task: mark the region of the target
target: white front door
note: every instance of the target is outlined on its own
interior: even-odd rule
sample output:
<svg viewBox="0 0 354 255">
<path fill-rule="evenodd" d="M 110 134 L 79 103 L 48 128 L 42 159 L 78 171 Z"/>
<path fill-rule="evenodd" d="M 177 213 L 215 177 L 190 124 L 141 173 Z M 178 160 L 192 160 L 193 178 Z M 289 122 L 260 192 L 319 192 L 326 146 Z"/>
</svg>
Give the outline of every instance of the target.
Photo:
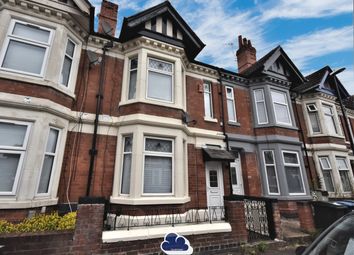
<svg viewBox="0 0 354 255">
<path fill-rule="evenodd" d="M 224 193 L 223 180 L 223 176 L 221 162 L 209 161 L 210 162 L 206 162 L 206 177 L 207 199 L 207 203 L 209 207 L 212 206 L 222 206 L 224 205 L 223 200 Z"/>
<path fill-rule="evenodd" d="M 240 157 L 240 154 L 238 153 L 235 154 L 236 158 L 235 161 L 230 163 L 231 178 L 232 184 L 233 194 L 238 195 L 244 195 L 244 190 L 242 172 Z"/>
</svg>

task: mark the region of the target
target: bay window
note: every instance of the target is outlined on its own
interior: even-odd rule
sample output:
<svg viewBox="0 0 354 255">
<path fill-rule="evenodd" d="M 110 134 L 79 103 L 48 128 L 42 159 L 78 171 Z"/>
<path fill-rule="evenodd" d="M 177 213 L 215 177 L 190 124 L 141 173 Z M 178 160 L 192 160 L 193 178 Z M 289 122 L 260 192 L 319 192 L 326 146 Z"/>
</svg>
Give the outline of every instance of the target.
<svg viewBox="0 0 354 255">
<path fill-rule="evenodd" d="M 289 191 L 289 194 L 292 195 L 301 194 L 305 194 L 303 178 L 301 172 L 301 168 L 298 153 L 296 152 L 286 151 L 282 151 L 283 161 L 286 178 Z"/>
<path fill-rule="evenodd" d="M 254 91 L 254 101 L 255 99 L 256 112 L 258 124 L 267 124 L 268 122 L 268 118 L 265 100 L 264 94 L 264 90 L 262 89 L 257 89 L 255 90 Z"/>
<path fill-rule="evenodd" d="M 351 192 L 352 189 L 351 188 L 349 172 L 348 164 L 347 163 L 346 158 L 342 157 L 336 157 L 336 162 L 339 173 L 342 186 L 343 192 Z"/>
<path fill-rule="evenodd" d="M 48 194 L 52 177 L 53 173 L 53 169 L 55 169 L 55 162 L 57 155 L 57 149 L 59 134 L 59 130 L 55 128 L 50 128 L 48 137 L 47 142 L 46 149 L 44 154 L 44 158 L 41 171 L 39 184 L 38 187 L 37 194 Z"/>
<path fill-rule="evenodd" d="M 333 107 L 329 105 L 323 104 L 322 107 L 323 107 L 324 117 L 324 122 L 326 125 L 327 130 L 329 134 L 338 134 L 338 130 L 336 125 L 334 112 Z"/>
<path fill-rule="evenodd" d="M 212 119 L 213 117 L 213 112 L 212 95 L 212 88 L 210 83 L 206 82 L 204 82 L 204 88 L 203 92 L 204 96 L 204 114 L 206 118 Z"/>
<path fill-rule="evenodd" d="M 75 44 L 72 40 L 68 39 L 67 42 L 65 54 L 60 77 L 60 84 L 64 85 L 64 86 L 68 87 L 70 79 L 71 72 L 73 61 L 74 54 L 76 45 Z"/>
<path fill-rule="evenodd" d="M 279 190 L 278 177 L 277 177 L 275 161 L 274 156 L 274 152 L 270 150 L 265 150 L 264 152 L 263 150 L 264 164 L 265 164 L 266 176 L 268 187 L 268 193 L 270 194 L 274 194 L 278 195 L 280 194 Z"/>
<path fill-rule="evenodd" d="M 334 187 L 332 173 L 332 169 L 330 161 L 328 156 L 322 156 L 324 157 L 319 157 L 319 160 L 322 171 L 324 182 L 325 187 L 324 188 L 329 192 L 334 192 Z"/>
<path fill-rule="evenodd" d="M 173 140 L 169 139 L 154 138 L 150 137 L 145 137 L 144 152 L 144 173 L 143 194 L 172 194 L 173 192 L 172 182 L 173 170 Z"/>
<path fill-rule="evenodd" d="M 152 58 L 148 58 L 148 75 L 147 94 L 147 98 L 150 99 L 163 101 L 173 103 L 173 77 L 174 67 L 172 63 Z"/>
<path fill-rule="evenodd" d="M 131 175 L 132 155 L 132 147 L 133 137 L 134 136 L 130 135 L 129 136 L 125 136 L 123 139 L 124 146 L 123 151 L 123 161 L 122 168 L 121 187 L 121 194 L 129 194 L 130 192 L 130 179 Z"/>
<path fill-rule="evenodd" d="M 0 57 L 1 69 L 39 76 L 43 76 L 44 69 L 47 58 L 52 36 L 52 30 L 33 24 L 15 20 L 11 22 L 10 28 L 5 43 L 4 51 L 2 52 L 2 56 Z"/>
<path fill-rule="evenodd" d="M 237 121 L 236 116 L 235 104 L 234 95 L 234 91 L 232 87 L 226 87 L 226 98 L 227 102 L 228 118 L 230 122 L 235 122 Z"/>
<path fill-rule="evenodd" d="M 272 99 L 275 116 L 276 123 L 288 125 L 292 125 L 290 114 L 287 96 L 288 95 L 284 92 L 279 91 L 271 90 L 271 97 Z"/>
<path fill-rule="evenodd" d="M 8 121 L 0 120 L 0 195 L 14 195 L 16 191 L 17 185 L 21 170 L 24 157 L 26 150 L 30 128 L 31 124 L 23 122 L 15 121 Z"/>
</svg>

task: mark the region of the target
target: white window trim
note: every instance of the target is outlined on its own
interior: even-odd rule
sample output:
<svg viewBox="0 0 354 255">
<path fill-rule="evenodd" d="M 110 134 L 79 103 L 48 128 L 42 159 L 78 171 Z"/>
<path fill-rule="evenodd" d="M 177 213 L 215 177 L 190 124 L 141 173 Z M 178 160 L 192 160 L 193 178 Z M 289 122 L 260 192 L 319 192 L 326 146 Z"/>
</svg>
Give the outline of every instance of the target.
<svg viewBox="0 0 354 255">
<path fill-rule="evenodd" d="M 286 166 L 295 167 L 299 167 L 299 170 L 302 183 L 304 191 L 303 193 L 290 193 L 289 191 L 289 195 L 305 195 L 306 193 L 306 189 L 304 183 L 304 179 L 302 174 L 302 170 L 301 163 L 299 159 L 299 153 L 297 151 L 293 151 L 283 150 L 280 152 L 282 153 L 282 157 L 284 166 L 284 172 L 286 171 L 285 168 Z M 298 164 L 287 163 L 285 162 L 284 153 L 295 154 L 296 154 L 297 160 L 298 160 Z M 286 175 L 285 173 L 285 177 L 286 179 Z"/>
<path fill-rule="evenodd" d="M 233 110 L 234 114 L 234 120 L 230 120 L 229 112 L 228 115 L 228 121 L 233 123 L 237 123 L 237 115 L 236 111 L 234 95 L 234 91 L 233 87 L 229 86 L 225 86 L 226 102 L 227 108 L 228 110 L 228 103 L 227 103 L 229 100 L 232 101 Z M 231 89 L 232 96 L 230 97 L 228 97 L 227 89 Z"/>
<path fill-rule="evenodd" d="M 344 191 L 343 185 L 340 174 L 340 171 L 344 171 L 348 172 L 348 175 L 350 178 L 350 170 L 348 164 L 347 157 L 339 155 L 335 155 L 334 159 L 335 159 L 336 168 L 338 172 L 339 179 L 339 183 L 341 191 L 344 194 L 348 194 L 352 193 L 353 189 L 352 183 L 350 179 L 348 180 L 349 182 L 350 187 L 351 191 Z M 346 169 L 339 169 L 339 167 L 337 163 L 337 159 L 343 159 L 345 163 L 346 167 Z"/>
<path fill-rule="evenodd" d="M 172 196 L 175 194 L 174 189 L 175 184 L 174 175 L 174 164 L 175 160 L 173 159 L 175 158 L 174 151 L 175 153 L 174 145 L 175 147 L 174 139 L 166 138 L 162 137 L 146 136 L 144 134 L 143 151 L 142 178 L 141 197 L 148 196 L 152 197 L 165 196 Z M 144 193 L 144 183 L 145 163 L 145 156 L 146 156 L 167 157 L 172 159 L 171 180 L 172 181 L 171 186 L 172 184 L 171 190 L 173 191 L 170 193 Z M 172 143 L 172 152 L 170 153 L 158 152 L 146 151 L 145 148 L 146 143 L 146 139 L 150 139 L 148 138 L 153 139 L 171 141 Z"/>
<path fill-rule="evenodd" d="M 211 116 L 206 116 L 206 109 L 204 109 L 204 119 L 209 121 L 213 121 L 216 119 L 214 119 L 213 102 L 212 83 L 207 81 L 203 81 L 203 96 L 204 108 L 205 106 L 205 94 L 209 94 L 209 98 L 210 98 L 209 104 Z M 204 88 L 206 84 L 207 85 L 209 86 L 209 92 L 206 92 Z"/>
<path fill-rule="evenodd" d="M 57 169 L 58 151 L 60 146 L 61 133 L 61 129 L 54 127 L 50 126 L 48 130 L 47 137 L 46 141 L 44 145 L 45 146 L 43 151 L 44 151 L 42 159 L 41 168 L 39 172 L 36 188 L 35 195 L 37 197 L 47 197 L 51 195 L 52 186 L 54 177 L 55 176 L 55 172 Z M 41 176 L 43 169 L 44 160 L 46 155 L 50 155 L 54 157 L 51 173 L 48 188 L 48 192 L 46 193 L 38 193 L 38 192 Z M 47 152 L 46 149 L 49 137 L 50 131 L 51 129 L 56 130 L 58 131 L 58 135 L 55 149 L 55 153 Z"/>
<path fill-rule="evenodd" d="M 0 152 L 3 153 L 16 154 L 20 154 L 20 159 L 17 168 L 12 190 L 11 192 L 0 192 L 0 195 L 15 195 L 16 193 L 17 188 L 20 176 L 21 176 L 24 158 L 29 138 L 30 131 L 32 126 L 32 123 L 25 122 L 19 121 L 15 121 L 0 119 L 0 122 L 7 123 L 22 125 L 27 126 L 26 133 L 23 142 L 23 146 L 21 147 L 9 146 L 1 146 L 0 144 Z"/>
<path fill-rule="evenodd" d="M 145 97 L 147 100 L 151 100 L 161 102 L 170 104 L 174 104 L 175 102 L 174 95 L 175 83 L 174 85 L 175 73 L 174 71 L 175 67 L 175 63 L 173 62 L 166 61 L 159 58 L 152 57 L 148 56 L 147 58 L 146 67 L 146 86 Z M 157 73 L 159 73 L 172 76 L 171 77 L 171 101 L 167 100 L 158 99 L 149 97 L 148 95 L 149 83 L 149 72 L 151 71 Z M 149 68 L 149 60 L 151 59 L 157 61 L 158 61 L 173 65 L 172 66 L 172 73 Z"/>
<path fill-rule="evenodd" d="M 267 110 L 267 106 L 265 100 L 265 96 L 264 89 L 256 89 L 254 90 L 253 90 L 255 105 L 256 110 L 257 122 L 259 125 L 268 124 L 269 122 Z M 257 103 L 262 103 L 264 104 L 265 112 L 266 122 L 260 122 L 259 117 L 258 111 L 258 107 Z M 261 91 L 263 95 L 263 100 L 257 100 L 256 97 L 256 91 Z"/>
<path fill-rule="evenodd" d="M 73 55 L 72 57 L 68 55 L 67 55 L 66 51 L 66 46 L 65 48 L 64 53 L 62 60 L 62 65 L 60 70 L 58 83 L 62 86 L 63 86 L 70 89 L 72 86 L 73 69 L 75 62 L 75 57 L 78 45 L 74 40 L 69 37 L 68 37 L 66 41 L 66 45 L 67 47 L 68 42 L 70 41 L 74 44 L 74 48 Z M 68 84 L 66 85 L 60 82 L 60 77 L 62 73 L 64 65 L 65 57 L 66 57 L 70 58 L 72 62 L 71 63 L 70 71 L 69 75 Z"/>
<path fill-rule="evenodd" d="M 269 195 L 280 195 L 280 189 L 278 177 L 276 163 L 274 152 L 273 150 L 263 150 L 263 161 L 265 168 L 265 172 L 267 184 L 267 190 Z M 269 182 L 267 170 L 267 166 L 274 166 L 275 173 L 276 177 L 278 192 L 279 193 L 276 193 L 270 192 L 269 186 Z M 267 164 L 265 160 L 265 152 L 271 152 L 273 156 L 273 164 Z"/>
<path fill-rule="evenodd" d="M 315 102 L 311 102 L 313 103 L 307 103 L 305 104 L 306 108 L 307 119 L 309 124 L 309 128 L 310 134 L 316 135 L 321 134 L 322 134 L 322 126 L 321 122 L 320 113 L 317 106 Z M 317 121 L 320 131 L 317 132 L 313 131 L 312 125 L 310 117 L 310 113 L 317 113 Z M 310 106 L 314 106 L 314 109 L 311 109 Z"/>
<path fill-rule="evenodd" d="M 337 136 L 341 136 L 340 129 L 341 131 L 339 120 L 337 115 L 334 113 L 337 111 L 333 109 L 336 109 L 334 105 L 325 103 L 322 102 L 321 104 L 323 108 L 328 107 L 331 111 L 331 115 L 326 114 L 322 108 L 322 111 L 324 120 L 325 122 L 325 116 L 331 116 L 333 121 L 334 126 L 336 130 L 336 133 L 330 133 L 325 124 L 325 126 L 327 134 L 331 136 L 332 135 Z"/>
<path fill-rule="evenodd" d="M 120 178 L 119 193 L 118 191 L 119 196 L 125 197 L 129 197 L 131 193 L 129 189 L 129 193 L 125 194 L 126 193 L 122 193 L 123 173 L 124 160 L 124 156 L 127 154 L 131 154 L 132 156 L 132 162 L 133 160 L 133 153 L 134 149 L 133 146 L 133 142 L 132 143 L 132 148 L 131 152 L 126 152 L 124 151 L 125 143 L 125 138 L 131 136 L 133 141 L 134 138 L 134 134 L 132 133 L 130 134 L 122 134 L 121 138 L 122 140 L 122 147 L 121 145 L 122 156 L 120 164 Z M 130 177 L 132 176 L 132 167 L 131 165 L 130 173 Z M 131 183 L 132 179 L 130 178 L 130 182 L 129 186 L 131 189 Z"/>
<path fill-rule="evenodd" d="M 289 104 L 288 100 L 287 93 L 283 91 L 275 90 L 271 89 L 270 91 L 271 93 L 271 97 L 272 101 L 273 109 L 274 114 L 276 123 L 279 124 L 290 126 L 292 125 L 292 118 L 290 113 Z M 285 122 L 282 122 L 277 119 L 277 114 L 275 108 L 275 104 L 286 106 L 288 115 L 289 117 L 289 123 Z M 285 96 L 286 102 L 285 104 L 281 102 L 274 101 L 272 96 L 272 92 L 281 93 Z"/>
<path fill-rule="evenodd" d="M 319 163 L 322 171 L 322 177 L 324 181 L 323 171 L 330 171 L 331 173 L 331 178 L 333 186 L 334 192 L 328 191 L 328 187 L 326 187 L 326 183 L 323 181 L 323 185 L 325 189 L 326 190 L 331 193 L 334 193 L 336 189 L 334 180 L 333 175 L 333 168 L 330 161 L 329 155 L 320 155 L 322 156 L 318 156 Z M 325 168 L 323 165 L 321 160 L 322 158 L 325 159 L 330 167 L 331 168 Z"/>
<path fill-rule="evenodd" d="M 33 23 L 21 21 L 16 19 L 12 19 L 9 26 L 5 41 L 4 42 L 0 57 L 0 70 L 27 75 L 42 78 L 44 77 L 44 73 L 47 66 L 50 48 L 51 48 L 54 31 L 51 29 Z M 40 74 L 33 73 L 2 67 L 2 66 L 11 38 L 12 38 L 16 41 L 37 46 L 44 48 L 45 48 L 45 52 L 41 69 Z M 35 26 L 43 30 L 49 31 L 49 36 L 48 41 L 47 43 L 39 42 L 28 39 L 24 39 L 15 35 L 12 35 L 12 32 L 16 23 L 27 25 Z"/>
<path fill-rule="evenodd" d="M 127 91 L 126 95 L 127 101 L 136 100 L 137 96 L 138 77 L 139 62 L 139 58 L 138 55 L 134 55 L 128 58 L 128 76 Z M 135 97 L 131 98 L 129 98 L 130 84 L 131 77 L 131 73 L 132 71 L 136 71 L 137 79 L 136 78 L 135 91 Z M 132 69 L 131 66 L 131 61 L 134 59 L 136 59 L 137 63 L 137 67 Z"/>
</svg>

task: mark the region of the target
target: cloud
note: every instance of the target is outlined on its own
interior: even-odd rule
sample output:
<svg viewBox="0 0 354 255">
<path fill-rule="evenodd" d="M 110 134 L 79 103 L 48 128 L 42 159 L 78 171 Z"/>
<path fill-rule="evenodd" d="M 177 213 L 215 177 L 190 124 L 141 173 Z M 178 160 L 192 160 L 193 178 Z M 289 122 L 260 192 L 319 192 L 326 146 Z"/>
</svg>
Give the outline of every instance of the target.
<svg viewBox="0 0 354 255">
<path fill-rule="evenodd" d="M 184 237 L 174 233 L 170 233 L 166 234 L 163 242 L 161 243 L 160 247 L 162 251 L 169 255 L 185 254 L 186 255 L 191 254 L 193 253 L 193 249 L 190 245 L 189 241 Z"/>
<path fill-rule="evenodd" d="M 348 66 L 346 70 L 339 74 L 338 73 L 338 77 L 341 82 L 346 88 L 349 93 L 349 94 L 354 95 L 354 67 L 352 66 Z M 335 67 L 334 69 L 336 69 Z"/>
<path fill-rule="evenodd" d="M 261 17 L 262 20 L 265 21 L 278 18 L 285 19 L 313 18 L 319 18 L 324 17 L 335 16 L 340 14 L 349 13 L 353 12 L 353 0 L 275 0 L 266 2 L 262 7 L 263 11 Z"/>
<path fill-rule="evenodd" d="M 312 59 L 321 57 L 329 54 L 343 51 L 348 50 L 352 50 L 353 46 L 353 28 L 350 26 L 346 26 L 341 28 L 329 28 L 297 36 L 285 42 L 283 46 L 284 49 L 299 68 L 307 68 L 309 63 Z M 325 65 L 330 63 L 324 63 Z"/>
</svg>

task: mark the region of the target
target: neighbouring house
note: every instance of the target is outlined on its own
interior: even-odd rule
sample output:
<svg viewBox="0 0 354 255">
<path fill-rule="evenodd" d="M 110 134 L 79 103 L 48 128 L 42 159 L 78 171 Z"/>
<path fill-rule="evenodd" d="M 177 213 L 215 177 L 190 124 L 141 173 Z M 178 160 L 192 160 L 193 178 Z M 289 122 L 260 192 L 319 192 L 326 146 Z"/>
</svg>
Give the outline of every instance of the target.
<svg viewBox="0 0 354 255">
<path fill-rule="evenodd" d="M 196 57 L 205 45 L 168 1 L 162 3 L 124 19 L 119 38 L 115 36 L 118 6 L 103 0 L 99 17 L 98 32 L 94 31 L 94 9 L 87 0 L 42 1 L 32 0 L 0 0 L 0 155 L 0 218 L 16 221 L 34 212 L 75 209 L 80 197 L 103 197 L 107 200 L 108 224 L 112 228 L 141 227 L 155 229 L 150 232 L 134 232 L 136 236 L 111 232 L 103 236 L 108 240 L 123 241 L 154 238 L 164 234 L 165 228 L 158 229 L 147 217 L 153 217 L 156 224 L 172 210 L 177 213 L 179 222 L 194 223 L 217 220 L 206 228 L 202 225 L 194 224 L 194 234 L 212 234 L 228 243 L 246 241 L 232 236 L 236 226 L 225 222 L 225 196 L 236 195 L 276 200 L 281 216 L 302 217 L 297 202 L 312 200 L 311 191 L 318 189 L 327 190 L 332 197 L 352 196 L 353 182 L 353 153 L 349 142 L 353 140 L 354 109 L 347 92 L 327 67 L 307 77 L 303 76 L 282 48 L 278 46 L 257 61 L 256 50 L 246 38 L 239 37 L 239 48 L 237 52 L 238 73 L 196 61 Z M 336 80 L 346 105 L 351 129 L 342 128 L 347 121 L 338 105 L 333 87 Z"/>
</svg>

